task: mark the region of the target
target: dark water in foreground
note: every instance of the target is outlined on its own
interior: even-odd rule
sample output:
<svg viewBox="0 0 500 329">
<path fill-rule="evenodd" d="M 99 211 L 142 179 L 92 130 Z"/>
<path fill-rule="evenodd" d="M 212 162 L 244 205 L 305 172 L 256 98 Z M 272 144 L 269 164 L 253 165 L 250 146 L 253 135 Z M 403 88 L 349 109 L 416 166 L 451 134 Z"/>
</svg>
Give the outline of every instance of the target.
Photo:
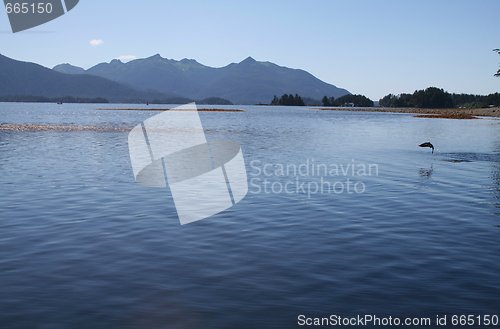
<svg viewBox="0 0 500 329">
<path fill-rule="evenodd" d="M 0 132 L 0 328 L 294 328 L 299 314 L 314 316 L 369 314 L 400 316 L 422 316 L 440 314 L 500 314 L 500 121 L 492 119 L 469 120 L 419 119 L 406 114 L 309 111 L 303 108 L 268 108 L 246 107 L 245 113 L 200 113 L 209 139 L 230 139 L 241 143 L 251 183 L 249 195 L 232 209 L 196 223 L 180 226 L 168 189 L 150 189 L 134 183 L 128 153 L 126 132 L 85 131 L 65 132 Z M 95 105 L 0 104 L 0 123 L 97 124 L 101 126 L 133 126 L 159 112 L 95 111 Z M 265 177 L 256 173 L 266 165 L 306 164 L 310 162 L 332 166 L 355 164 L 375 165 L 379 169 L 371 175 L 330 175 L 326 178 L 343 186 L 347 178 L 364 186 L 364 193 L 311 192 L 321 177 L 308 173 L 299 178 L 310 190 L 276 191 L 281 186 L 295 179 L 294 173 L 273 173 L 268 179 L 275 191 L 259 191 Z M 435 154 L 415 146 L 430 139 L 438 147 Z"/>
</svg>

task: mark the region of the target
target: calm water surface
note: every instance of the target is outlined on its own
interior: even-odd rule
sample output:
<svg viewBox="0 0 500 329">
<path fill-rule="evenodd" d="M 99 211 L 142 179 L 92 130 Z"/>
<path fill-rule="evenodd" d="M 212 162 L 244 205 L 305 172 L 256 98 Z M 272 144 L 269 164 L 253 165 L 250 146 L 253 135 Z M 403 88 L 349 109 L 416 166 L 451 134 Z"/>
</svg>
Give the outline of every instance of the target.
<svg viewBox="0 0 500 329">
<path fill-rule="evenodd" d="M 230 139 L 241 143 L 252 186 L 246 198 L 234 207 L 208 219 L 181 227 L 168 189 L 145 188 L 134 182 L 128 153 L 127 132 L 96 131 L 50 132 L 0 132 L 0 328 L 294 328 L 299 314 L 313 316 L 371 314 L 399 316 L 421 316 L 447 313 L 500 314 L 500 121 L 493 119 L 470 120 L 420 119 L 407 114 L 318 111 L 301 108 L 243 106 L 244 113 L 200 113 L 209 139 Z M 379 172 L 370 176 L 351 175 L 327 178 L 331 181 L 360 181 L 365 188 L 364 193 L 307 193 L 303 191 L 258 193 L 259 181 L 258 170 L 265 164 L 303 164 L 309 161 L 326 165 L 375 164 Z M 0 123 L 30 123 L 96 125 L 103 127 L 131 127 L 159 112 L 97 111 L 95 105 L 14 104 L 0 103 Z M 277 186 L 295 179 L 293 172 L 267 178 Z M 434 155 L 416 145 L 429 140 L 438 148 Z M 300 177 L 301 182 L 317 184 L 321 177 L 310 174 Z"/>
</svg>

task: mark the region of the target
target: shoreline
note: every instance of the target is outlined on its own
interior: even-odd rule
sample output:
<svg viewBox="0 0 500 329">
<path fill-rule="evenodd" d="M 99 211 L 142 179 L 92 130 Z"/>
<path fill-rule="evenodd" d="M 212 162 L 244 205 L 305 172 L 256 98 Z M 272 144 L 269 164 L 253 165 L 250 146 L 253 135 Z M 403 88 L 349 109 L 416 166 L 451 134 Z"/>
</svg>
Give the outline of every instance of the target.
<svg viewBox="0 0 500 329">
<path fill-rule="evenodd" d="M 309 108 L 313 110 L 328 111 L 340 111 L 363 112 L 373 112 L 398 113 L 415 114 L 415 117 L 426 118 L 464 119 L 477 119 L 477 117 L 500 117 L 500 108 L 496 107 L 492 108 L 464 109 L 453 108 L 443 109 L 413 108 L 399 108 L 377 107 L 361 107 L 357 108 L 341 107 L 320 107 L 318 108 Z"/>
<path fill-rule="evenodd" d="M 43 132 L 47 131 L 58 132 L 84 132 L 88 131 L 97 132 L 125 132 L 130 131 L 133 127 L 117 126 L 87 125 L 63 124 L 45 124 L 25 123 L 21 124 L 11 123 L 0 123 L 0 132 L 4 131 L 19 132 Z"/>
</svg>

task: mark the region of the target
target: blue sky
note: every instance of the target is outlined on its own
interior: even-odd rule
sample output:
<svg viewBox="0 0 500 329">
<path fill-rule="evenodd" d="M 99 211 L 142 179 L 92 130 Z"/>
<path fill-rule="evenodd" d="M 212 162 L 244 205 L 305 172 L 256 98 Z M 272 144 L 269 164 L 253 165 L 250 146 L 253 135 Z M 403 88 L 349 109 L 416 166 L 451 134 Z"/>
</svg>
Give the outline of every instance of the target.
<svg viewBox="0 0 500 329">
<path fill-rule="evenodd" d="M 496 0 L 410 0 L 282 1 L 278 0 L 226 1 L 104 0 L 80 0 L 79 5 L 62 17 L 29 31 L 12 34 L 6 14 L 0 12 L 0 53 L 16 59 L 35 62 L 49 67 L 66 62 L 87 68 L 95 64 L 123 56 L 147 57 L 159 53 L 164 57 L 176 59 L 193 58 L 206 65 L 218 67 L 240 61 L 249 56 L 262 61 L 269 61 L 285 66 L 304 69 L 325 81 L 347 89 L 354 93 L 362 93 L 375 100 L 389 93 L 409 92 L 430 86 L 437 86 L 452 92 L 478 93 L 483 94 L 500 91 L 500 78 L 494 78 L 500 59 L 491 49 L 500 48 L 500 1 Z"/>
</svg>

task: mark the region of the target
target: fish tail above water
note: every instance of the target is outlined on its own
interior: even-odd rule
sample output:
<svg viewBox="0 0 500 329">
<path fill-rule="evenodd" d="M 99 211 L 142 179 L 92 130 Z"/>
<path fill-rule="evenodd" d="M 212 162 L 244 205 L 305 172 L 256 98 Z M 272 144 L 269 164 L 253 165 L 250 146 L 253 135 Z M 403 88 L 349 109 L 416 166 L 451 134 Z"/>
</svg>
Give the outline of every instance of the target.
<svg viewBox="0 0 500 329">
<path fill-rule="evenodd" d="M 419 147 L 428 147 L 432 149 L 432 155 L 434 151 L 434 147 L 433 144 L 429 142 L 426 142 L 421 144 L 420 143 Z"/>
</svg>

